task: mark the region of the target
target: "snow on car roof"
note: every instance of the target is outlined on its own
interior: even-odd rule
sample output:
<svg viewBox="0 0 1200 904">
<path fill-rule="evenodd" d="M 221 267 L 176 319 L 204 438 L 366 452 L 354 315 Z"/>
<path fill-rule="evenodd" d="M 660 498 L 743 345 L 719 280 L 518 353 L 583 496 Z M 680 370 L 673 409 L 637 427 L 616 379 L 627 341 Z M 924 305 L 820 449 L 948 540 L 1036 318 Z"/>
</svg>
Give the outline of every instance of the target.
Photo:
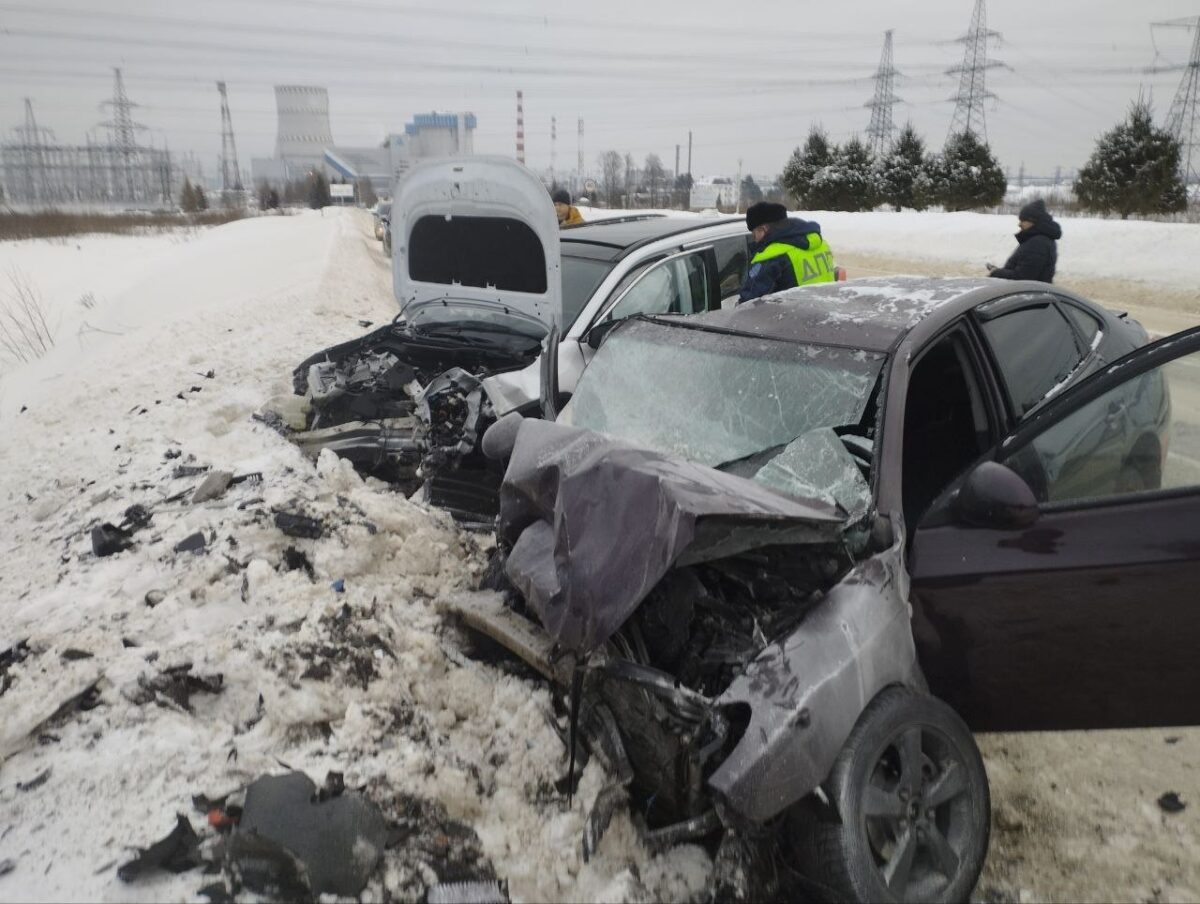
<svg viewBox="0 0 1200 904">
<path fill-rule="evenodd" d="M 790 340 L 849 346 L 874 351 L 886 351 L 905 333 L 926 317 L 971 292 L 997 286 L 997 281 L 986 278 L 934 278 L 915 276 L 891 276 L 805 286 L 784 291 L 727 309 L 690 317 L 690 325 L 755 334 Z"/>
</svg>

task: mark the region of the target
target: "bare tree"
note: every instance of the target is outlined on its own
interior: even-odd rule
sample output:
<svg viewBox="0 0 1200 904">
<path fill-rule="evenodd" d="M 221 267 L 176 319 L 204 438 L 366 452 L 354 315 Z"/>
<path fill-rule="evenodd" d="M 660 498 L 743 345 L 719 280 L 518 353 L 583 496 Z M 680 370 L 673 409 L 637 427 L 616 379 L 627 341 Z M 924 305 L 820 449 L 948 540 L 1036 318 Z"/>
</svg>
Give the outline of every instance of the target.
<svg viewBox="0 0 1200 904">
<path fill-rule="evenodd" d="M 622 158 L 620 154 L 613 149 L 600 154 L 598 160 L 604 194 L 610 207 L 618 205 L 621 190 Z"/>
<path fill-rule="evenodd" d="M 645 160 L 643 173 L 650 196 L 651 206 L 657 207 L 660 188 L 666 183 L 666 170 L 661 160 L 657 154 L 649 153 Z"/>
<path fill-rule="evenodd" d="M 26 362 L 42 357 L 54 344 L 53 333 L 47 321 L 41 297 L 28 278 L 21 270 L 14 267 L 8 271 L 9 292 L 0 307 L 0 351 L 16 362 Z"/>
</svg>

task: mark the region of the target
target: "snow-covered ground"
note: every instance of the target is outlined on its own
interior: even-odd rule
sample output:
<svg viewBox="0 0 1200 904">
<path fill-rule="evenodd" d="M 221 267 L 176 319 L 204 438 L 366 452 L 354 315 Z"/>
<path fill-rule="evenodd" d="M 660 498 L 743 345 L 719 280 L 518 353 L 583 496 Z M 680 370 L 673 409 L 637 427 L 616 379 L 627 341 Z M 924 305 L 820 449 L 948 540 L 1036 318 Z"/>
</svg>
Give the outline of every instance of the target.
<svg viewBox="0 0 1200 904">
<path fill-rule="evenodd" d="M 478 833 L 478 853 L 522 900 L 686 898 L 706 881 L 708 856 L 691 846 L 652 859 L 639 847 L 628 820 L 619 817 L 589 864 L 579 856 L 583 816 L 603 777 L 589 764 L 572 807 L 554 788 L 566 766 L 546 688 L 528 679 L 464 657 L 457 633 L 443 625 L 433 601 L 441 594 L 471 585 L 483 561 L 478 538 L 459 533 L 445 515 L 418 506 L 328 456 L 315 466 L 251 415 L 272 396 L 289 393 L 290 367 L 314 349 L 362 332 L 359 321 L 391 317 L 390 270 L 360 213 L 332 211 L 245 221 L 188 235 L 0 245 L 0 271 L 16 263 L 43 295 L 59 327 L 58 345 L 43 361 L 5 375 L 0 425 L 0 651 L 25 640 L 30 655 L 7 672 L 14 683 L 0 697 L 0 900 L 190 900 L 209 879 L 196 872 L 125 885 L 116 866 L 172 828 L 176 812 L 191 813 L 194 793 L 217 797 L 284 763 L 320 781 L 331 769 L 395 814 L 422 800 L 436 817 L 426 830 L 463 821 Z M 431 857 L 403 844 L 389 851 L 368 897 L 422 897 Z M 89 531 L 136 503 L 154 513 L 130 550 L 103 559 L 93 555 Z M 262 474 L 209 502 L 191 504 L 189 492 L 204 476 L 173 476 L 180 465 Z M 168 670 L 187 663 L 199 677 L 222 676 L 221 693 L 196 692 L 187 710 L 163 691 Z M 321 539 L 287 538 L 272 521 L 276 511 L 300 513 L 324 520 Z M 289 546 L 312 562 L 313 576 L 285 564 Z M 199 531 L 204 552 L 174 552 L 175 544 Z M 93 308 L 76 304 L 86 291 L 96 298 Z"/>
<path fill-rule="evenodd" d="M 300 358 L 394 315 L 389 269 L 362 213 L 329 210 L 146 238 L 87 237 L 64 242 L 0 243 L 0 297 L 13 266 L 39 291 L 58 333 L 55 349 L 41 361 L 0 373 L 0 652 L 26 640 L 29 656 L 7 671 L 14 684 L 0 695 L 0 900 L 190 900 L 209 879 L 195 872 L 125 886 L 115 867 L 171 829 L 178 811 L 202 827 L 191 795 L 217 796 L 285 763 L 320 780 L 333 769 L 394 814 L 424 800 L 430 831 L 463 822 L 477 832 L 476 868 L 491 865 L 519 900 L 684 899 L 702 888 L 710 865 L 704 851 L 689 846 L 652 858 L 638 845 L 628 820 L 618 817 L 591 863 L 578 854 L 583 817 L 603 778 L 589 764 L 572 807 L 554 787 L 567 768 L 548 691 L 517 671 L 469 659 L 459 636 L 438 617 L 436 598 L 475 582 L 489 540 L 459 532 L 443 514 L 414 504 L 329 457 L 314 465 L 252 416 L 269 399 L 290 393 L 290 369 Z M 1200 732 L 1176 731 L 983 737 L 997 810 L 991 858 L 979 893 L 989 899 L 1189 899 L 1200 893 L 1200 819 L 1195 778 Z M 1011 245 L 1011 217 L 815 213 L 838 250 L 906 270 L 916 261 L 997 260 Z M 1143 223 L 1077 221 L 1098 231 L 1097 248 L 1064 244 L 1064 270 L 1094 254 L 1099 282 L 1128 249 L 1173 278 L 1161 291 L 1196 292 L 1200 226 L 1170 225 L 1181 237 L 1136 245 Z M 419 897 L 437 857 L 403 844 L 389 851 L 367 898 Z M 154 513 L 132 549 L 104 559 L 93 556 L 89 533 L 94 524 L 119 521 L 133 503 Z M 262 474 L 205 503 L 189 502 L 202 475 L 175 476 L 180 465 Z M 189 710 L 167 696 L 163 676 L 185 663 L 222 692 L 193 694 Z M 276 511 L 307 514 L 325 523 L 320 539 L 287 538 L 273 522 Z M 1162 814 L 1153 801 L 1172 789 L 1190 805 L 1180 814 Z M 203 553 L 175 552 L 174 545 L 198 531 L 206 540 Z"/>
</svg>

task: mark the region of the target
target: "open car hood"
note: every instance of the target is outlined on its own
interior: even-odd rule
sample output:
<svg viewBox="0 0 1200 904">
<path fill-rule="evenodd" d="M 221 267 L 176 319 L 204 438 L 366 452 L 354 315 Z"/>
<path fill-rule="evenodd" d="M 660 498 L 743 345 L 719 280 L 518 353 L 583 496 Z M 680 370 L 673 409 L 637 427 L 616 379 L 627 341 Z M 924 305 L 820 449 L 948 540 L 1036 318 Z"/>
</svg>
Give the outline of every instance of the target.
<svg viewBox="0 0 1200 904">
<path fill-rule="evenodd" d="M 489 329 L 511 325 L 521 332 L 542 335 L 562 320 L 559 226 L 552 202 L 544 186 L 528 169 L 507 158 L 481 156 L 432 160 L 414 166 L 399 185 L 392 209 L 394 293 L 408 322 L 417 327 L 424 320 L 477 322 Z"/>
<path fill-rule="evenodd" d="M 838 543 L 853 516 L 835 502 L 778 493 L 757 482 L 637 446 L 584 429 L 537 419 L 521 421 L 501 490 L 499 536 L 511 549 L 506 564 L 506 573 L 557 645 L 582 653 L 594 651 L 616 632 L 658 582 L 671 568 L 724 558 L 764 546 Z"/>
</svg>

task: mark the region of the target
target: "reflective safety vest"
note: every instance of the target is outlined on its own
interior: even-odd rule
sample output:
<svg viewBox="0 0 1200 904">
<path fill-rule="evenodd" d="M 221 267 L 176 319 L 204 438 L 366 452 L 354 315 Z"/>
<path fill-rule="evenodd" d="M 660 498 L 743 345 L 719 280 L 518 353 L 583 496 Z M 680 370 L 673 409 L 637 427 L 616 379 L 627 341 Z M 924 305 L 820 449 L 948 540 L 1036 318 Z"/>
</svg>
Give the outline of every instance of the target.
<svg viewBox="0 0 1200 904">
<path fill-rule="evenodd" d="M 769 244 L 751 259 L 751 265 L 784 255 L 790 259 L 794 272 L 797 286 L 835 281 L 835 265 L 831 249 L 820 234 L 814 232 L 807 235 L 809 249 L 803 249 L 787 243 L 775 242 Z"/>
</svg>

